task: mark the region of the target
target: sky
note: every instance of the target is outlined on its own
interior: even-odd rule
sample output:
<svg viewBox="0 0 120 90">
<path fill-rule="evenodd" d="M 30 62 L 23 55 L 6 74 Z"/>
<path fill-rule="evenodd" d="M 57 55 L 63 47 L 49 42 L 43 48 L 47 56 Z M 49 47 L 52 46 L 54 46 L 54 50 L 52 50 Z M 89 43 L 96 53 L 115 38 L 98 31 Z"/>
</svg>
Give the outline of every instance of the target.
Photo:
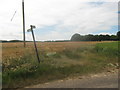
<svg viewBox="0 0 120 90">
<path fill-rule="evenodd" d="M 35 36 L 37 41 L 54 40 L 69 40 L 73 34 L 78 33 L 82 35 L 91 34 L 115 34 L 118 30 L 118 0 L 24 0 L 25 2 L 25 14 L 26 36 L 26 40 L 32 40 L 32 37 L 31 32 L 27 32 L 27 29 L 29 29 L 31 24 L 32 25 L 36 25 L 36 29 L 34 29 Z M 0 0 L 0 28 L 0 40 L 14 40 L 14 39 L 18 40 L 22 40 L 23 39 L 22 20 L 22 0 Z M 11 20 L 15 12 L 16 10 L 16 13 L 12 21 Z"/>
</svg>

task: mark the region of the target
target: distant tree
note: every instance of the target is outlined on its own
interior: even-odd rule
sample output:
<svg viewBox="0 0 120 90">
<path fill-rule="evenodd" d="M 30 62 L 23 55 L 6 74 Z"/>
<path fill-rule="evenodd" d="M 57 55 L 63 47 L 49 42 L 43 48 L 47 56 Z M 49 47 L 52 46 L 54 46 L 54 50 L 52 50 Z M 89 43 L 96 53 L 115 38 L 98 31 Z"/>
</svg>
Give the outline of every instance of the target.
<svg viewBox="0 0 120 90">
<path fill-rule="evenodd" d="M 77 33 L 75 34 L 71 37 L 71 41 L 80 41 L 80 36 L 81 38 L 80 34 Z"/>
<path fill-rule="evenodd" d="M 94 41 L 94 35 L 90 34 L 88 34 L 87 37 L 87 41 Z"/>
<path fill-rule="evenodd" d="M 104 40 L 108 40 L 106 41 L 110 40 L 110 35 L 106 34 L 108 35 L 104 35 Z"/>
<path fill-rule="evenodd" d="M 0 40 L 0 42 L 4 43 L 5 42 L 9 42 L 6 40 Z"/>
<path fill-rule="evenodd" d="M 104 35 L 100 34 L 102 35 L 99 35 L 99 41 L 103 41 L 104 39 Z"/>
<path fill-rule="evenodd" d="M 120 31 L 116 34 L 118 35 L 107 35 L 109 34 L 105 35 L 101 35 L 103 34 L 98 35 L 94 35 L 90 34 L 82 36 L 82 35 L 75 33 L 77 34 L 75 34 L 71 37 L 71 41 L 108 41 L 112 40 L 113 41 L 117 41 L 119 39 L 120 41 Z"/>
<path fill-rule="evenodd" d="M 118 31 L 117 34 L 118 40 L 120 40 L 120 31 Z"/>
<path fill-rule="evenodd" d="M 94 35 L 94 41 L 100 41 L 99 35 Z"/>
<path fill-rule="evenodd" d="M 8 42 L 23 42 L 20 40 L 11 40 Z"/>
<path fill-rule="evenodd" d="M 116 35 L 111 35 L 110 38 L 110 40 L 115 41 L 119 40 L 118 39 Z"/>
</svg>

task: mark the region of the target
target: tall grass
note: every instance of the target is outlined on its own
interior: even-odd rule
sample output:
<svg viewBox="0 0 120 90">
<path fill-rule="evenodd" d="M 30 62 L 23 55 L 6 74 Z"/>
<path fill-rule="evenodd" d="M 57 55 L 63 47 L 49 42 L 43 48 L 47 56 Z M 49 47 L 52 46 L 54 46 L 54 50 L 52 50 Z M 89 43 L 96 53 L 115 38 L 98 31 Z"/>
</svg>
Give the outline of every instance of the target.
<svg viewBox="0 0 120 90">
<path fill-rule="evenodd" d="M 44 51 L 39 51 L 40 57 L 40 59 L 43 61 L 39 64 L 37 63 L 37 59 L 34 53 L 27 53 L 25 52 L 24 56 L 17 58 L 10 58 L 9 60 L 9 64 L 5 62 L 3 65 L 3 87 L 6 88 L 12 88 L 25 87 L 23 86 L 34 84 L 41 83 L 57 79 L 61 79 L 70 76 L 79 75 L 83 75 L 87 74 L 100 72 L 105 70 L 105 69 L 109 67 L 108 64 L 111 63 L 117 63 L 117 58 L 119 54 L 118 48 L 117 46 L 117 42 L 113 42 L 111 43 L 100 43 L 92 46 L 90 45 L 84 47 L 80 47 L 76 49 L 66 49 L 60 52 L 52 52 L 48 54 L 48 52 Z M 27 52 L 31 52 L 32 51 L 28 51 L 29 49 L 27 51 Z"/>
<path fill-rule="evenodd" d="M 107 43 L 102 43 L 96 44 L 95 48 L 94 49 L 97 53 L 111 57 L 118 56 L 120 56 L 120 49 L 118 47 L 118 42 L 111 42 Z"/>
</svg>

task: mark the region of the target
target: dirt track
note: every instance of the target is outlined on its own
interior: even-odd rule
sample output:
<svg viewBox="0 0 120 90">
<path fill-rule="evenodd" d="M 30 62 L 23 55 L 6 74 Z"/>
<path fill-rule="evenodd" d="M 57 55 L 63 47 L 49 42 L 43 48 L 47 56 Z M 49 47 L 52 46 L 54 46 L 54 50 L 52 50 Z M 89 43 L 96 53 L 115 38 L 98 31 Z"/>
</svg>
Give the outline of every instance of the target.
<svg viewBox="0 0 120 90">
<path fill-rule="evenodd" d="M 29 86 L 25 88 L 118 88 L 118 72 L 114 72 L 110 73 L 112 72 L 108 72 L 106 73 L 97 74 L 93 75 L 85 76 L 81 76 L 76 78 L 61 80 L 51 82 L 43 84 L 33 85 L 35 86 Z"/>
</svg>

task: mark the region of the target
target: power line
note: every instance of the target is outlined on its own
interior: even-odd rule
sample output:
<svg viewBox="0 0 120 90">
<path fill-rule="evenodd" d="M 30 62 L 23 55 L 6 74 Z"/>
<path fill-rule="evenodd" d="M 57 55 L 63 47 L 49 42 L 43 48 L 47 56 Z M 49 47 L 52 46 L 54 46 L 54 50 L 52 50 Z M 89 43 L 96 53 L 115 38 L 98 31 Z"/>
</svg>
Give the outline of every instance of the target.
<svg viewBox="0 0 120 90">
<path fill-rule="evenodd" d="M 15 11 L 11 19 L 11 21 L 12 21 L 17 11 Z"/>
</svg>

